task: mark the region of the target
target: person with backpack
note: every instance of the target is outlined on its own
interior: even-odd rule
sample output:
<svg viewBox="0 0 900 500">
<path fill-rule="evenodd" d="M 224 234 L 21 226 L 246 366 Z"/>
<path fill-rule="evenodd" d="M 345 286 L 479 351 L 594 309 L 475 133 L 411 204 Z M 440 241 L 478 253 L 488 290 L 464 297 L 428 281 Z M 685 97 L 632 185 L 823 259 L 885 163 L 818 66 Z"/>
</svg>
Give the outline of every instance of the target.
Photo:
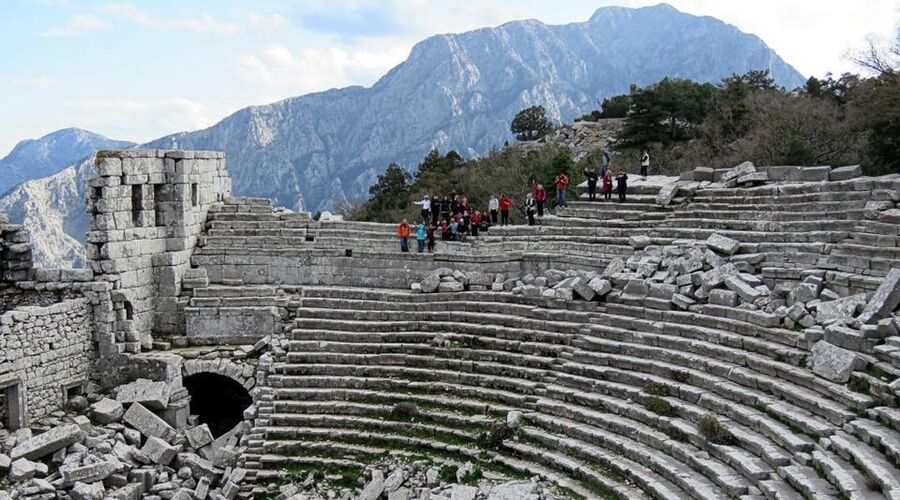
<svg viewBox="0 0 900 500">
<path fill-rule="evenodd" d="M 597 171 L 592 167 L 587 167 L 582 171 L 587 180 L 588 185 L 588 189 L 589 201 L 596 201 L 596 196 L 598 177 Z"/>
<path fill-rule="evenodd" d="M 502 195 L 499 201 L 499 208 L 501 216 L 501 225 L 504 226 L 509 224 L 509 210 L 512 204 L 511 200 L 506 195 Z"/>
<path fill-rule="evenodd" d="M 601 192 L 603 196 L 604 200 L 608 201 L 611 199 L 612 187 L 612 176 L 610 172 L 606 171 L 602 178 L 602 183 Z"/>
<path fill-rule="evenodd" d="M 425 251 L 426 235 L 426 230 L 425 221 L 424 219 L 418 223 L 415 228 L 415 234 L 417 246 L 418 253 L 422 253 Z"/>
<path fill-rule="evenodd" d="M 640 169 L 643 180 L 646 180 L 648 173 L 650 165 L 650 156 L 648 148 L 644 148 L 640 156 L 641 171 Z"/>
<path fill-rule="evenodd" d="M 566 197 L 566 192 L 565 192 L 569 182 L 568 176 L 564 172 L 560 171 L 556 176 L 554 180 L 554 184 L 556 189 L 556 194 L 557 206 L 567 206 Z"/>
<path fill-rule="evenodd" d="M 499 204 L 499 200 L 497 199 L 496 195 L 492 194 L 489 200 L 488 207 L 490 214 L 490 221 L 492 225 L 496 225 L 498 221 Z"/>
<path fill-rule="evenodd" d="M 397 229 L 397 234 L 400 239 L 401 252 L 409 252 L 408 239 L 411 233 L 411 229 L 407 219 L 403 219 Z"/>
<path fill-rule="evenodd" d="M 617 190 L 619 197 L 620 202 L 626 202 L 627 181 L 628 177 L 624 170 L 620 170 L 616 178 L 617 186 Z"/>
<path fill-rule="evenodd" d="M 525 205 L 528 223 L 529 226 L 535 226 L 535 220 L 536 202 L 531 192 L 528 192 L 526 196 Z"/>
</svg>

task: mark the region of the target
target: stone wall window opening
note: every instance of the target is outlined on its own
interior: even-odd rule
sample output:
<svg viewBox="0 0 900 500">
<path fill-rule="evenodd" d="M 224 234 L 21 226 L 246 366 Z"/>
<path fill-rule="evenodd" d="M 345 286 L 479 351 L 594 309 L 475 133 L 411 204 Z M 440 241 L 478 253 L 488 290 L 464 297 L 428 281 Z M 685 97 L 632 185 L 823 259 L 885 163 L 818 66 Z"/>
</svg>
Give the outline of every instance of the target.
<svg viewBox="0 0 900 500">
<path fill-rule="evenodd" d="M 26 413 L 25 402 L 22 383 L 17 378 L 12 380 L 0 381 L 0 426 L 11 431 L 26 427 Z"/>
<path fill-rule="evenodd" d="M 123 305 L 125 320 L 134 320 L 134 308 L 130 301 L 123 301 Z"/>
<path fill-rule="evenodd" d="M 190 407 L 190 414 L 198 416 L 199 423 L 206 423 L 215 437 L 220 437 L 242 421 L 244 410 L 252 404 L 252 398 L 248 391 L 240 383 L 229 377 L 215 373 L 202 372 L 183 377 L 183 384 L 191 396 Z"/>
<path fill-rule="evenodd" d="M 197 183 L 193 183 L 191 186 L 191 202 L 193 207 L 199 206 L 199 187 Z"/>
<path fill-rule="evenodd" d="M 131 185 L 132 220 L 134 227 L 141 227 L 141 213 L 143 206 L 143 192 L 142 185 L 139 184 Z"/>
<path fill-rule="evenodd" d="M 165 185 L 161 184 L 156 184 L 154 187 L 154 199 L 155 221 L 155 225 L 158 227 L 165 226 L 165 220 L 163 208 L 163 202 Z"/>
</svg>

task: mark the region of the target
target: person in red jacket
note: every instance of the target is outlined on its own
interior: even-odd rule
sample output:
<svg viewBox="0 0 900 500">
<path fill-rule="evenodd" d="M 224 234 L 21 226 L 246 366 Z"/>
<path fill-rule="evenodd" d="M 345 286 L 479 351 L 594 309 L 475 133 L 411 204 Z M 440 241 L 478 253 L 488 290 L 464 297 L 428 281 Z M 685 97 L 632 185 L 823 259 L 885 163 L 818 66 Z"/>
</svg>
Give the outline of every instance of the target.
<svg viewBox="0 0 900 500">
<path fill-rule="evenodd" d="M 511 199 L 505 195 L 502 195 L 499 201 L 499 205 L 501 216 L 501 225 L 509 225 L 509 210 L 512 204 Z"/>
<path fill-rule="evenodd" d="M 545 190 L 542 184 L 537 183 L 534 179 L 532 182 L 532 187 L 534 191 L 534 197 L 536 202 L 538 219 L 539 218 L 543 217 L 543 213 L 544 203 L 546 199 L 547 195 Z"/>
<path fill-rule="evenodd" d="M 604 174 L 602 178 L 602 185 L 601 192 L 603 196 L 604 200 L 608 201 L 611 199 L 612 187 L 612 177 L 611 173 L 608 169 Z"/>
<path fill-rule="evenodd" d="M 479 235 L 480 226 L 482 221 L 482 215 L 480 211 L 476 211 L 471 217 L 471 228 L 472 236 L 477 238 Z"/>
<path fill-rule="evenodd" d="M 556 189 L 556 194 L 557 206 L 567 206 L 566 197 L 566 189 L 568 185 L 569 181 L 568 177 L 565 173 L 561 171 L 556 176 L 554 180 L 554 184 Z"/>
</svg>

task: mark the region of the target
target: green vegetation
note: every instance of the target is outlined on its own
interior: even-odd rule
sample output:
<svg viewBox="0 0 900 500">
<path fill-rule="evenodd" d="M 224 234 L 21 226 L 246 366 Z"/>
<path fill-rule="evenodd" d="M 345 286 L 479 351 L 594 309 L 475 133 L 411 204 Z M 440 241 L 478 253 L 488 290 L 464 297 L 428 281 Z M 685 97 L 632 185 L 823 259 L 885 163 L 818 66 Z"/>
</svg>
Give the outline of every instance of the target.
<svg viewBox="0 0 900 500">
<path fill-rule="evenodd" d="M 653 396 L 646 399 L 643 404 L 648 410 L 661 416 L 674 417 L 679 415 L 678 409 L 666 400 L 657 396 Z"/>
<path fill-rule="evenodd" d="M 726 428 L 721 424 L 715 416 L 709 415 L 705 415 L 700 418 L 698 425 L 699 430 L 706 440 L 714 444 L 727 445 L 734 445 L 738 442 L 736 437 Z"/>
<path fill-rule="evenodd" d="M 536 140 L 542 138 L 553 128 L 546 114 L 544 107 L 539 105 L 535 105 L 522 110 L 516 114 L 510 125 L 510 131 L 515 134 L 517 139 L 521 141 Z"/>
<path fill-rule="evenodd" d="M 650 381 L 646 381 L 643 386 L 643 390 L 649 394 L 660 396 L 669 396 L 669 387 L 664 384 L 658 382 Z"/>
</svg>

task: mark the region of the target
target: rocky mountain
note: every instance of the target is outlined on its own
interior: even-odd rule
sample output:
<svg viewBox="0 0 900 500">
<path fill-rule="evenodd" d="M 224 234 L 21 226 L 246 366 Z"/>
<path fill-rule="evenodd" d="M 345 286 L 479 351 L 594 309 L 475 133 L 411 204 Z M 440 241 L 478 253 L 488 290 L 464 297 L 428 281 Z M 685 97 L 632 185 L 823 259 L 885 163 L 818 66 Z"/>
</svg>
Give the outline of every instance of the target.
<svg viewBox="0 0 900 500">
<path fill-rule="evenodd" d="M 38 139 L 27 139 L 18 143 L 8 155 L 0 160 L 0 193 L 4 193 L 21 182 L 51 175 L 92 153 L 98 149 L 129 147 L 135 143 L 109 139 L 95 133 L 76 128 L 67 128 L 53 132 Z"/>
<path fill-rule="evenodd" d="M 627 92 L 631 84 L 649 85 L 667 76 L 717 82 L 729 75 L 755 69 L 768 69 L 779 84 L 791 88 L 804 84 L 805 78 L 773 52 L 761 39 L 713 18 L 688 15 L 664 4 L 638 9 L 615 7 L 600 8 L 587 22 L 551 26 L 531 19 L 459 34 L 435 35 L 417 44 L 404 62 L 395 67 L 371 87 L 349 87 L 295 97 L 267 105 L 244 108 L 207 129 L 171 135 L 148 143 L 146 147 L 224 150 L 236 193 L 273 198 L 276 204 L 313 211 L 329 207 L 335 199 L 363 197 L 378 174 L 393 160 L 411 168 L 432 148 L 455 149 L 466 156 L 477 155 L 512 138 L 507 125 L 518 110 L 533 104 L 543 104 L 553 119 L 564 123 L 593 108 L 605 97 Z M 25 206 L 36 206 L 27 188 L 12 192 L 0 204 L 15 215 L 35 217 Z M 85 226 L 80 192 L 76 205 L 55 212 L 64 219 L 58 226 L 72 231 Z M 68 182 L 76 182 L 82 173 L 75 164 L 57 180 L 33 188 L 56 186 L 67 193 L 83 190 L 82 183 L 62 188 Z M 36 238 L 59 242 L 64 237 L 36 232 Z M 66 195 L 39 194 L 63 202 Z M 83 239 L 82 232 L 69 232 L 74 238 Z"/>
</svg>

